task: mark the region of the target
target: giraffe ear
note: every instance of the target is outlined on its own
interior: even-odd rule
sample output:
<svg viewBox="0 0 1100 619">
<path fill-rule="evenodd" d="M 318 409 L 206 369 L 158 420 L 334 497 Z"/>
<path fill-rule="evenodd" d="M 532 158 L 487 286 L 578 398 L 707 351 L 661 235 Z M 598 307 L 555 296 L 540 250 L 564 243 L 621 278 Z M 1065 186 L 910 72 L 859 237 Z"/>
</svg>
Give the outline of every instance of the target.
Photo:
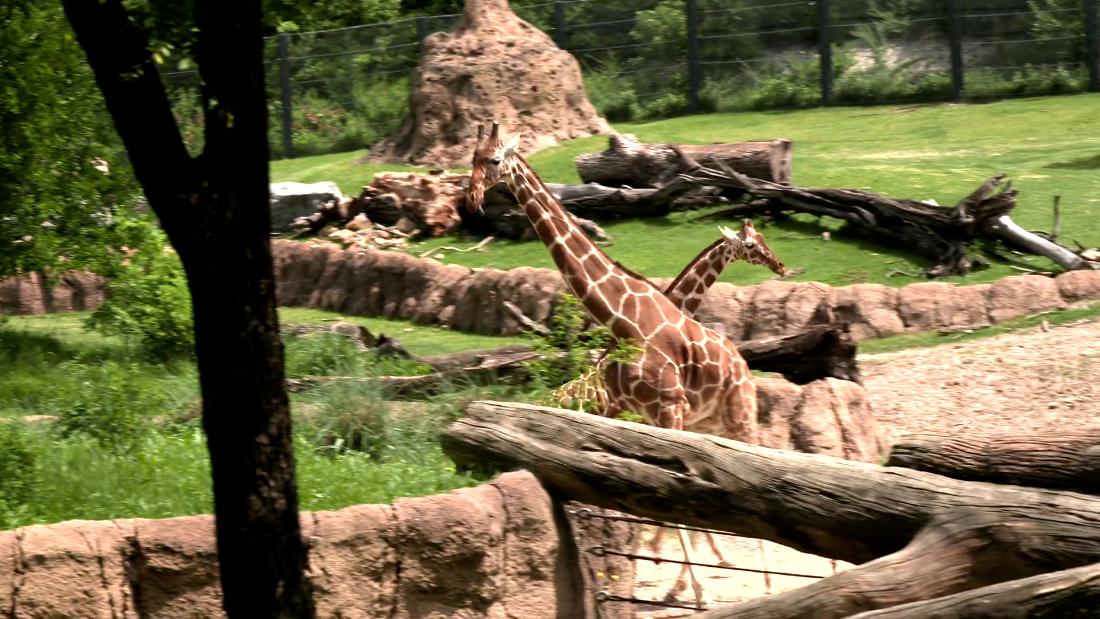
<svg viewBox="0 0 1100 619">
<path fill-rule="evenodd" d="M 739 236 L 733 230 L 726 226 L 718 226 L 719 230 L 722 235 L 727 239 L 732 240 L 741 240 Z"/>
</svg>

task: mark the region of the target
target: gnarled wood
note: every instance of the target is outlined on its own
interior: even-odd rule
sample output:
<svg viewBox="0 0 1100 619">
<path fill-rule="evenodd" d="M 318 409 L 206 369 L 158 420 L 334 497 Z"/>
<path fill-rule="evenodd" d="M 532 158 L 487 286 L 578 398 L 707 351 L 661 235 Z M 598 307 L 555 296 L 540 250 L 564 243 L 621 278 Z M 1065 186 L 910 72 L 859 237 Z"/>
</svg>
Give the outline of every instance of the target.
<svg viewBox="0 0 1100 619">
<path fill-rule="evenodd" d="M 1036 523 L 1031 543 L 1055 565 L 1070 567 L 1100 560 L 1100 499 L 1066 492 L 954 480 L 929 473 L 894 467 L 887 468 L 824 456 L 769 449 L 707 435 L 673 431 L 552 408 L 505 402 L 476 402 L 444 433 L 444 449 L 459 463 L 490 463 L 529 469 L 548 484 L 583 502 L 655 519 L 707 527 L 774 541 L 803 551 L 860 564 L 901 549 L 931 520 L 958 509 L 986 510 L 1008 519 L 1050 515 L 1050 522 Z"/>
<path fill-rule="evenodd" d="M 691 169 L 693 165 L 691 159 L 716 158 L 731 168 L 748 176 L 778 183 L 789 183 L 791 179 L 791 141 L 785 139 L 700 145 L 645 144 L 628 134 L 610 135 L 608 148 L 598 153 L 583 154 L 574 158 L 582 182 L 611 186 L 644 187 L 662 187 L 675 181 L 678 175 Z"/>
<path fill-rule="evenodd" d="M 886 464 L 926 471 L 958 479 L 1063 489 L 1100 494 L 1100 428 L 1067 431 L 1057 433 L 1016 435 L 918 434 L 905 437 L 893 445 Z"/>
<path fill-rule="evenodd" d="M 822 378 L 831 377 L 862 383 L 856 359 L 857 344 L 850 336 L 847 323 L 835 323 L 812 325 L 790 335 L 757 339 L 738 343 L 738 350 L 749 365 L 751 369 L 779 373 L 792 382 L 803 384 Z"/>
<path fill-rule="evenodd" d="M 947 596 L 854 615 L 849 619 L 925 619 L 931 617 L 938 619 L 1004 619 L 1008 617 L 1047 617 L 1055 619 L 1095 617 L 1100 604 L 1100 564 L 1097 564 L 1004 582 Z"/>
<path fill-rule="evenodd" d="M 444 450 L 459 464 L 528 469 L 555 492 L 584 502 L 663 521 L 697 525 L 770 540 L 804 551 L 858 563 L 879 559 L 878 563 L 825 579 L 805 591 L 739 605 L 709 616 L 829 617 L 918 600 L 1051 571 L 1087 565 L 1100 561 L 1100 498 L 1066 492 L 954 480 L 925 472 L 881 467 L 822 456 L 762 448 L 712 436 L 667 430 L 561 410 L 514 403 L 476 402 L 443 435 Z"/>
</svg>

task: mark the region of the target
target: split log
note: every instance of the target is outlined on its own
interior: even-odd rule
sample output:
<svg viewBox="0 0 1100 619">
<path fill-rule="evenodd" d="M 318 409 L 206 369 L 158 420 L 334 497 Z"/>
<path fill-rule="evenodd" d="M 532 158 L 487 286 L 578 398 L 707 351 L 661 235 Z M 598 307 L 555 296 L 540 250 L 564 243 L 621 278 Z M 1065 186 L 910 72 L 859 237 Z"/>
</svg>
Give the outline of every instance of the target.
<svg viewBox="0 0 1100 619">
<path fill-rule="evenodd" d="M 1100 428 L 1087 430 L 1068 430 L 1056 433 L 1016 435 L 968 435 L 924 433 L 905 437 L 893 445 L 886 464 L 930 472 L 957 479 L 1064 489 L 1100 495 Z"/>
<path fill-rule="evenodd" d="M 929 617 L 940 619 L 1003 619 L 1007 617 L 1049 617 L 1053 619 L 1095 617 L 1100 606 L 1100 564 L 1096 564 L 1005 582 L 952 595 L 854 615 L 849 619 L 925 619 Z"/>
<path fill-rule="evenodd" d="M 857 344 L 850 334 L 847 323 L 834 323 L 809 326 L 794 334 L 746 341 L 737 343 L 739 351 L 751 369 L 779 373 L 792 382 L 804 384 L 823 378 L 830 377 L 861 383 L 861 378 L 856 358 Z"/>
<path fill-rule="evenodd" d="M 872 465 L 817 455 L 769 449 L 706 435 L 668 430 L 561 410 L 513 403 L 476 402 L 443 434 L 444 449 L 458 464 L 528 469 L 553 491 L 583 502 L 665 522 L 678 522 L 770 540 L 799 550 L 859 564 L 877 560 L 879 569 L 855 568 L 860 578 L 839 574 L 814 584 L 813 595 L 799 599 L 798 590 L 713 611 L 706 617 L 835 617 L 954 593 L 999 582 L 1100 562 L 1100 497 L 1057 491 L 954 480 L 922 471 Z"/>
<path fill-rule="evenodd" d="M 645 187 L 660 188 L 675 181 L 679 175 L 692 169 L 692 162 L 688 158 L 717 158 L 730 168 L 748 176 L 782 184 L 791 183 L 791 141 L 784 139 L 703 145 L 646 144 L 629 134 L 616 134 L 609 137 L 609 147 L 603 152 L 578 155 L 574 160 L 582 181 L 610 186 Z"/>
<path fill-rule="evenodd" d="M 465 368 L 473 368 L 493 366 L 502 367 L 508 363 L 514 363 L 535 358 L 534 350 L 531 346 L 524 344 L 516 344 L 496 348 L 472 350 L 444 355 L 417 357 L 416 361 L 430 366 L 436 371 L 448 371 Z"/>
</svg>

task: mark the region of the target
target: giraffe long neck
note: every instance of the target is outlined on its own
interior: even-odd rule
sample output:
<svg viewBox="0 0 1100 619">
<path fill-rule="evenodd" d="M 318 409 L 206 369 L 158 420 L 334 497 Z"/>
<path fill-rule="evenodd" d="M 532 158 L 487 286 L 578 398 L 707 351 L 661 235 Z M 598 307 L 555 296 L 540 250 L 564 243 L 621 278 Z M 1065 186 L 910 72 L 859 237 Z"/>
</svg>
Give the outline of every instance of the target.
<svg viewBox="0 0 1100 619">
<path fill-rule="evenodd" d="M 735 255 L 724 239 L 719 239 L 699 253 L 665 289 L 664 294 L 687 315 L 693 316 L 709 289 Z"/>
<path fill-rule="evenodd" d="M 609 257 L 593 243 L 524 159 L 515 154 L 502 170 L 501 179 L 517 199 L 538 235 L 547 247 L 572 294 L 578 298 L 593 317 L 602 324 L 609 326 L 617 336 L 624 337 L 617 330 L 614 318 L 619 312 L 619 298 L 626 289 L 623 280 L 634 280 L 658 293 L 647 280 L 627 271 Z"/>
</svg>

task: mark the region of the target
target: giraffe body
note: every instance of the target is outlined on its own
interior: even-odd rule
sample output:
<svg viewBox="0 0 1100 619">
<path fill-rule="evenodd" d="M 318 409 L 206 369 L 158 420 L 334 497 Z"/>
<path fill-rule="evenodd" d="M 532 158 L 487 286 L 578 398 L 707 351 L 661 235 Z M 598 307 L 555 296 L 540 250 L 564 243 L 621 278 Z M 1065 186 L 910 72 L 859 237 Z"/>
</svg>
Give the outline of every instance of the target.
<svg viewBox="0 0 1100 619">
<path fill-rule="evenodd" d="M 567 286 L 596 321 L 606 326 L 618 340 L 629 340 L 643 349 L 637 360 L 609 362 L 605 376 L 610 411 L 632 410 L 652 424 L 671 429 L 709 432 L 748 442 L 759 443 L 756 392 L 748 367 L 732 342 L 719 333 L 700 324 L 649 281 L 613 261 L 590 240 L 522 157 L 515 153 L 516 137 L 504 142 L 499 137 L 499 126 L 495 122 L 485 140 L 480 128 L 467 195 L 467 208 L 480 212 L 486 187 L 503 181 L 522 206 L 535 231 L 547 247 Z M 691 565 L 687 565 L 686 574 L 690 579 L 698 605 L 703 606 L 704 590 Z M 680 529 L 680 541 L 687 558 L 695 555 L 685 531 Z M 681 577 L 671 593 L 680 592 L 686 585 Z"/>
</svg>

